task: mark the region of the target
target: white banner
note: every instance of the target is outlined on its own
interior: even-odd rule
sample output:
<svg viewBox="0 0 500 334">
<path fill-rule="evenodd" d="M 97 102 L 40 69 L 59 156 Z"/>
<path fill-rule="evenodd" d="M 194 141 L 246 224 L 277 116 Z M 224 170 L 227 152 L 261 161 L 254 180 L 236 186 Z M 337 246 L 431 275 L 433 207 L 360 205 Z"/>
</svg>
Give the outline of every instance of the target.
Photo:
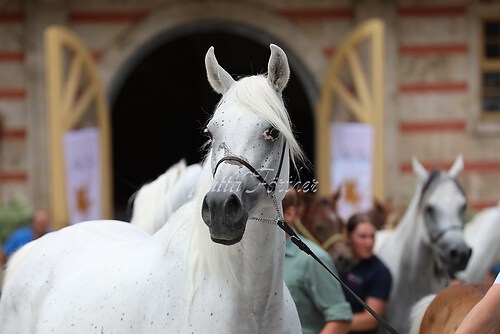
<svg viewBox="0 0 500 334">
<path fill-rule="evenodd" d="M 85 129 L 72 131 L 65 134 L 63 139 L 66 182 L 66 194 L 69 216 L 69 224 L 72 224 L 87 220 L 102 219 L 101 179 L 100 142 L 99 132 L 97 128 L 87 128 Z"/>
<path fill-rule="evenodd" d="M 333 193 L 341 189 L 341 196 L 337 205 L 338 215 L 346 221 L 354 214 L 360 212 L 365 212 L 371 209 L 373 204 L 372 174 L 374 135 L 374 130 L 372 126 L 362 123 L 332 123 L 330 127 L 331 149 L 330 155 L 331 177 L 331 183 L 330 188 Z"/>
</svg>

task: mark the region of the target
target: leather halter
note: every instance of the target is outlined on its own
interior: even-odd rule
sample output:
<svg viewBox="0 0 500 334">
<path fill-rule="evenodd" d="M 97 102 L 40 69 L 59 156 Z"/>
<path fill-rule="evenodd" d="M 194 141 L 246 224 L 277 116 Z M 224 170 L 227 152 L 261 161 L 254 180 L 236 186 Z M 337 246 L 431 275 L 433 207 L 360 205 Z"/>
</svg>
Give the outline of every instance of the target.
<svg viewBox="0 0 500 334">
<path fill-rule="evenodd" d="M 316 239 L 308 229 L 304 226 L 300 220 L 301 219 L 296 219 L 294 222 L 295 227 L 298 231 L 301 234 L 318 245 L 325 250 L 327 250 L 331 247 L 337 242 L 340 241 L 345 240 L 345 236 L 341 233 L 337 233 L 330 236 L 327 240 L 322 243 Z"/>
<path fill-rule="evenodd" d="M 277 172 L 274 179 L 269 183 L 265 180 L 263 176 L 249 163 L 240 157 L 234 155 L 230 155 L 222 157 L 217 163 L 213 173 L 214 177 L 219 166 L 222 162 L 229 161 L 235 161 L 243 165 L 252 172 L 263 185 L 266 189 L 269 194 L 275 191 L 277 182 L 278 182 L 283 162 L 285 151 L 286 146 L 286 142 L 284 142 L 283 145 L 279 164 Z"/>
<path fill-rule="evenodd" d="M 430 235 L 430 240 L 432 244 L 436 244 L 447 232 L 455 230 L 463 230 L 463 226 L 457 225 L 452 225 L 437 231 L 439 232 L 435 235 Z"/>
</svg>

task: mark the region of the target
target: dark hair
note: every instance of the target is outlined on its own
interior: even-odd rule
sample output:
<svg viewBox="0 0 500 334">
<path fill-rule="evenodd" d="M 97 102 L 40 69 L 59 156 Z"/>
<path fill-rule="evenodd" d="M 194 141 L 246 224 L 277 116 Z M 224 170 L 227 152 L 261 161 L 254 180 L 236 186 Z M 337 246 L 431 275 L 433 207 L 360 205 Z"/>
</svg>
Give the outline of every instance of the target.
<svg viewBox="0 0 500 334">
<path fill-rule="evenodd" d="M 348 234 L 351 234 L 356 228 L 360 223 L 367 222 L 371 223 L 375 228 L 376 226 L 374 222 L 373 215 L 369 213 L 357 213 L 353 215 L 352 215 L 347 222 L 346 226 L 346 230 Z"/>
</svg>

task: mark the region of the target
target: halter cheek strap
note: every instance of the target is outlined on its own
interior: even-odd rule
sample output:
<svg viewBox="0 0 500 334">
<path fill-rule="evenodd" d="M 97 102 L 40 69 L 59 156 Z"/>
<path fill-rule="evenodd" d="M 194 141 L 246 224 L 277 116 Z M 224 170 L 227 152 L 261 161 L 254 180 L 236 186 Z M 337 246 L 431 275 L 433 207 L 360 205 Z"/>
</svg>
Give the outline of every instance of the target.
<svg viewBox="0 0 500 334">
<path fill-rule="evenodd" d="M 463 227 L 459 225 L 453 225 L 446 228 L 442 229 L 435 235 L 431 235 L 430 240 L 432 244 L 434 244 L 438 242 L 447 232 L 454 230 L 463 230 Z"/>
<path fill-rule="evenodd" d="M 321 246 L 323 249 L 327 250 L 337 242 L 340 241 L 345 240 L 345 236 L 343 234 L 339 233 L 337 233 L 328 238 Z"/>
</svg>

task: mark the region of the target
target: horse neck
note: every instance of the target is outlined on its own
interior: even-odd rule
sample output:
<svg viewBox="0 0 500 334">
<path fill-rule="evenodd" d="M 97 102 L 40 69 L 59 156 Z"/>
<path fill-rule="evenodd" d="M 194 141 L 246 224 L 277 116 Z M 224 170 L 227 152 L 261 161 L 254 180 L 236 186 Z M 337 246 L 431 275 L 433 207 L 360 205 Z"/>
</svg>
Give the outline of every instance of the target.
<svg viewBox="0 0 500 334">
<path fill-rule="evenodd" d="M 233 263 L 235 270 L 241 270 L 240 280 L 243 284 L 243 288 L 255 289 L 259 294 L 265 291 L 275 291 L 278 287 L 282 289 L 283 283 L 283 271 L 285 247 L 285 237 L 284 233 L 279 227 L 273 224 L 252 220 L 248 220 L 247 225 L 246 232 L 241 244 L 243 254 L 239 264 L 237 261 Z M 272 218 L 276 217 L 276 211 L 273 206 L 264 208 L 259 216 Z"/>
<path fill-rule="evenodd" d="M 418 185 L 415 194 L 401 222 L 396 229 L 392 241 L 398 243 L 399 254 L 398 261 L 395 265 L 399 278 L 400 282 L 413 282 L 415 293 L 430 293 L 442 287 L 447 277 L 435 271 L 435 262 L 431 247 L 424 242 L 425 235 L 427 232 L 422 214 L 418 208 L 421 196 L 422 185 Z M 419 277 L 426 277 L 426 279 L 415 279 Z"/>
<path fill-rule="evenodd" d="M 433 259 L 431 250 L 423 241 L 426 230 L 422 215 L 419 213 L 418 206 L 421 196 L 422 185 L 419 184 L 409 205 L 399 225 L 395 228 L 394 233 L 385 245 L 385 250 L 400 255 L 394 256 L 390 256 L 390 260 L 386 261 L 393 271 L 403 274 L 407 273 L 409 275 L 426 272 L 432 268 Z M 421 253 L 424 256 L 414 256 Z M 406 265 L 411 262 L 411 267 Z"/>
<path fill-rule="evenodd" d="M 500 222 L 500 207 L 495 207 L 486 209 L 475 216 L 470 222 L 466 224 L 464 232 L 468 243 L 482 247 L 489 248 L 488 252 L 495 253 L 490 251 L 500 246 L 500 233 L 490 233 L 496 231 Z"/>
<path fill-rule="evenodd" d="M 268 306 L 269 298 L 275 293 L 282 294 L 283 286 L 283 269 L 285 246 L 285 235 L 276 225 L 251 219 L 248 220 L 244 236 L 240 242 L 232 246 L 227 246 L 216 244 L 210 239 L 208 229 L 201 219 L 195 229 L 193 225 L 189 258 L 190 268 L 194 268 L 191 278 L 191 284 L 196 288 L 201 281 L 200 277 L 208 272 L 213 280 L 212 284 L 220 284 L 225 286 L 229 283 L 234 287 L 233 291 L 256 304 L 251 308 L 264 310 Z M 254 212 L 253 217 L 264 217 L 272 219 L 276 217 L 276 211 L 270 199 L 266 199 L 266 203 L 259 212 Z"/>
<path fill-rule="evenodd" d="M 500 224 L 500 207 L 489 208 L 476 215 L 473 219 L 465 225 L 464 234 L 466 242 L 473 250 L 472 255 L 467 265 L 466 269 L 457 275 L 462 281 L 471 282 L 481 280 L 487 274 L 495 260 L 497 254 L 500 250 L 500 234 L 496 233 L 498 229 L 498 224 Z"/>
<path fill-rule="evenodd" d="M 418 213 L 418 206 L 421 196 L 422 184 L 419 184 L 410 203 L 407 208 L 405 213 L 397 227 L 395 228 L 395 232 L 393 236 L 392 241 L 396 243 L 400 243 L 402 246 L 407 244 L 409 240 L 416 240 L 415 233 L 419 233 L 424 231 L 419 231 L 424 225 L 419 221 L 421 217 Z"/>
</svg>

